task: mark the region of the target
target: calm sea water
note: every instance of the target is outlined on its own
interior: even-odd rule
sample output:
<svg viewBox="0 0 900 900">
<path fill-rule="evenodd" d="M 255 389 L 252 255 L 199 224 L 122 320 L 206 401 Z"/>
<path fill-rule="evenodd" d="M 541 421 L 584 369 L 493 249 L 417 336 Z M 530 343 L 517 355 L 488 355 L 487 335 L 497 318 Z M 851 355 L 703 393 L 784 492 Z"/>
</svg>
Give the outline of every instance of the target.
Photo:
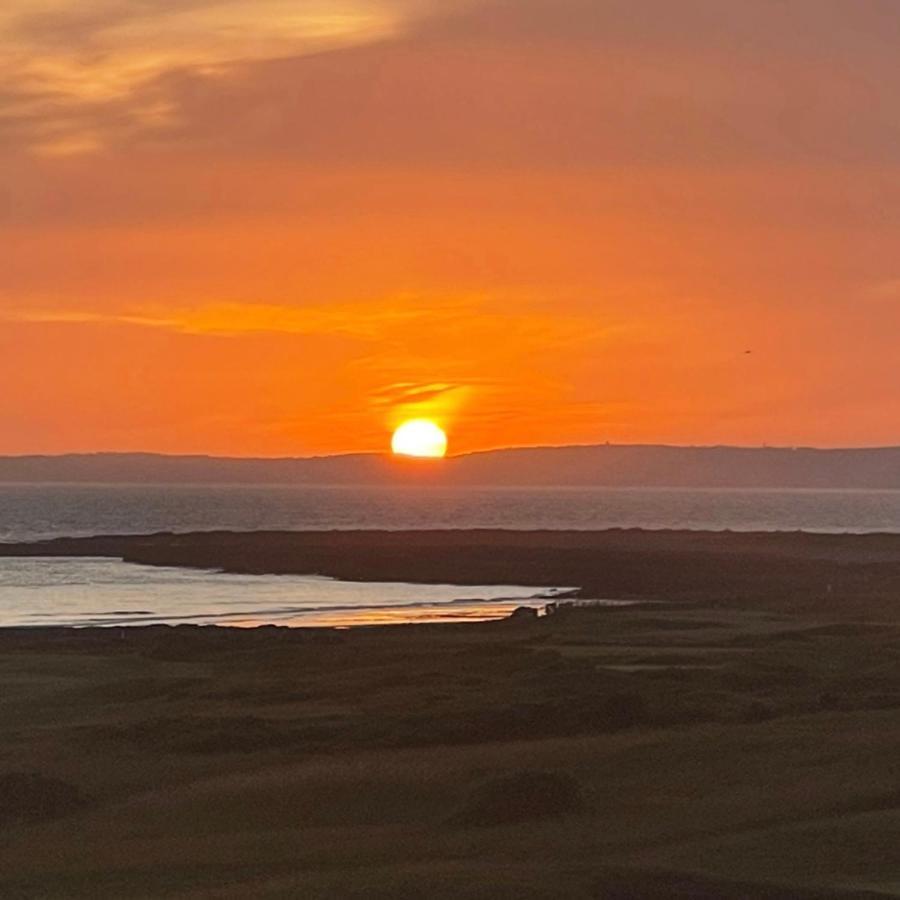
<svg viewBox="0 0 900 900">
<path fill-rule="evenodd" d="M 369 584 L 306 576 L 243 576 L 204 571 L 146 567 L 109 559 L 0 559 L 0 626 L 85 625 L 214 624 L 248 627 L 263 624 L 336 626 L 404 622 L 481 620 L 505 616 L 518 606 L 542 606 L 560 592 L 525 586 L 460 587 L 451 585 Z"/>
<path fill-rule="evenodd" d="M 0 486 L 0 541 L 17 541 L 64 536 L 225 529 L 412 529 L 492 527 L 519 529 L 599 529 L 615 527 L 841 532 L 900 532 L 900 492 L 607 489 L 448 489 L 251 486 Z M 357 625 L 367 623 L 485 619 L 508 614 L 516 605 L 544 605 L 548 592 L 526 586 L 474 587 L 345 583 L 328 579 L 281 576 L 256 577 L 133 566 L 114 560 L 0 559 L 0 625 L 126 625 L 160 623 Z"/>
<path fill-rule="evenodd" d="M 719 530 L 804 530 L 824 532 L 900 532 L 900 491 L 815 491 L 628 489 L 580 489 L 376 488 L 260 486 L 96 486 L 0 485 L 0 542 L 63 536 L 225 529 L 244 530 L 271 529 L 414 529 L 491 527 L 517 529 L 568 529 L 583 530 L 625 527 Z"/>
</svg>

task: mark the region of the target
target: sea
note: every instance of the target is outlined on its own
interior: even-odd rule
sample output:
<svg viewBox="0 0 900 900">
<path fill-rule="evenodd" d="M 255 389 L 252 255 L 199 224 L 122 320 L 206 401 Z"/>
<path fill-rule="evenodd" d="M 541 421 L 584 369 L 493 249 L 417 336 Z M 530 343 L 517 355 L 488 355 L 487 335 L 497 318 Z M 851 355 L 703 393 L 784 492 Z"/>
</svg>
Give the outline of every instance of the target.
<svg viewBox="0 0 900 900">
<path fill-rule="evenodd" d="M 0 542 L 38 541 L 55 537 L 213 530 L 455 529 L 480 528 L 579 530 L 622 528 L 843 533 L 900 532 L 900 491 L 551 488 L 527 489 L 249 485 L 16 485 L 0 485 Z M 351 626 L 376 624 L 484 620 L 508 615 L 517 606 L 539 607 L 572 590 L 565 585 L 550 591 L 527 585 L 481 586 L 352 583 L 318 577 L 230 575 L 214 572 L 143 567 L 107 559 L 0 559 L 0 627 L 177 624 L 255 626 L 265 624 Z"/>
</svg>

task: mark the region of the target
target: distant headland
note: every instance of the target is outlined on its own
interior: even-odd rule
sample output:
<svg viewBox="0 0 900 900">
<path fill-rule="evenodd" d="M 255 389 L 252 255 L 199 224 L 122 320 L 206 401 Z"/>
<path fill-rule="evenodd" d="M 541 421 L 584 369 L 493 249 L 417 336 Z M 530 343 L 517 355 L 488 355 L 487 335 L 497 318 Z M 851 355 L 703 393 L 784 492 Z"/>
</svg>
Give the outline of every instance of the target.
<svg viewBox="0 0 900 900">
<path fill-rule="evenodd" d="M 649 445 L 598 445 L 501 449 L 456 456 L 437 461 L 406 459 L 377 454 L 361 454 L 289 458 L 235 458 L 204 456 L 173 456 L 145 453 L 112 453 L 0 457 L 0 483 L 268 484 L 349 485 L 371 486 L 405 484 L 496 487 L 543 487 L 558 486 L 712 488 L 900 489 L 900 447 L 841 449 L 792 448 L 700 447 Z"/>
</svg>

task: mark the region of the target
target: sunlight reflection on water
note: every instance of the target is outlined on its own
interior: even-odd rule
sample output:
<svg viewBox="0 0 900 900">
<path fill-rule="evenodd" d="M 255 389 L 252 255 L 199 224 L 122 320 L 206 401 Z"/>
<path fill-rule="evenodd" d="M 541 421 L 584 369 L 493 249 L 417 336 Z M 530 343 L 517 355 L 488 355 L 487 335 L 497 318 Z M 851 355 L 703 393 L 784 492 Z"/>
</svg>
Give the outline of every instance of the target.
<svg viewBox="0 0 900 900">
<path fill-rule="evenodd" d="M 560 590 L 521 586 L 470 586 L 348 582 L 312 576 L 278 576 L 234 575 L 200 570 L 146 567 L 110 559 L 24 558 L 0 558 L 0 626 L 200 624 L 214 624 L 250 627 L 266 624 L 295 625 L 346 625 L 436 621 L 471 621 L 503 617 L 519 606 L 541 607 L 552 601 Z"/>
</svg>

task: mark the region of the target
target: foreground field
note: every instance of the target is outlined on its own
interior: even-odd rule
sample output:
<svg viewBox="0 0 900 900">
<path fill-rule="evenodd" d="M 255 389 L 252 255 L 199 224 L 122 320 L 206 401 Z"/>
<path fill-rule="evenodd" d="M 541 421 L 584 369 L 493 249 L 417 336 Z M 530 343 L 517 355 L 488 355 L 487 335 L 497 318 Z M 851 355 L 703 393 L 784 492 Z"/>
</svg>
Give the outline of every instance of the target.
<svg viewBox="0 0 900 900">
<path fill-rule="evenodd" d="M 0 633 L 0 895 L 7 897 L 595 898 L 825 897 L 900 894 L 900 635 L 887 609 L 880 621 L 730 605 L 653 604 L 622 609 L 564 610 L 547 617 L 478 625 L 329 630 L 155 628 L 106 631 L 9 631 Z"/>
</svg>

